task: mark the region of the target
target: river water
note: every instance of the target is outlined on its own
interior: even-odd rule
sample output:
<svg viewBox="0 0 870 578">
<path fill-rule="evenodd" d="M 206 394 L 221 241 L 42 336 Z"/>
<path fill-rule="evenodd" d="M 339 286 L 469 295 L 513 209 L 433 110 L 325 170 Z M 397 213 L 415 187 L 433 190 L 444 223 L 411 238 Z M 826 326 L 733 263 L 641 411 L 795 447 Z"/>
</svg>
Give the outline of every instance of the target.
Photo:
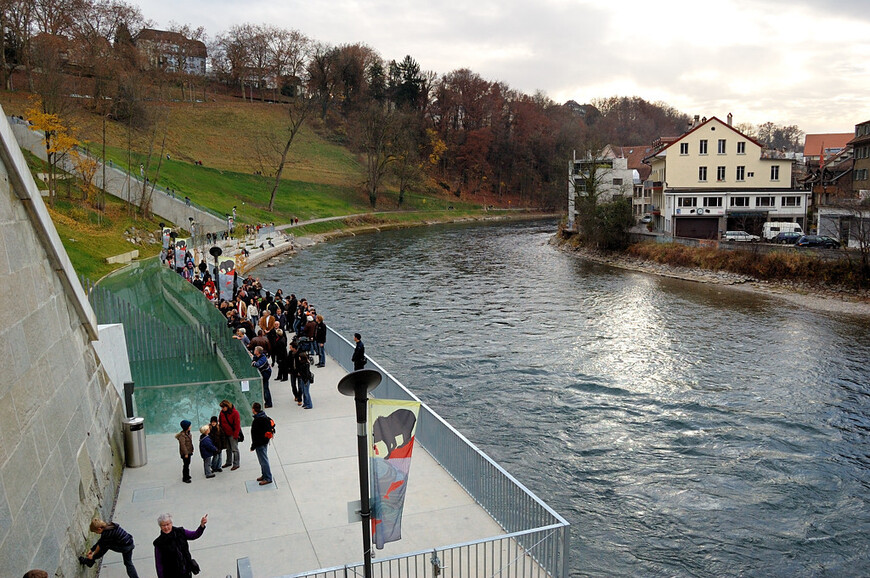
<svg viewBox="0 0 870 578">
<path fill-rule="evenodd" d="M 265 285 L 308 298 L 340 334 L 362 333 L 366 352 L 571 523 L 572 575 L 593 576 L 846 576 L 870 574 L 870 319 L 806 310 L 776 298 L 620 270 L 583 262 L 548 245 L 556 224 L 536 223 L 437 226 L 354 237 L 312 247 L 272 268 L 258 270 Z"/>
</svg>

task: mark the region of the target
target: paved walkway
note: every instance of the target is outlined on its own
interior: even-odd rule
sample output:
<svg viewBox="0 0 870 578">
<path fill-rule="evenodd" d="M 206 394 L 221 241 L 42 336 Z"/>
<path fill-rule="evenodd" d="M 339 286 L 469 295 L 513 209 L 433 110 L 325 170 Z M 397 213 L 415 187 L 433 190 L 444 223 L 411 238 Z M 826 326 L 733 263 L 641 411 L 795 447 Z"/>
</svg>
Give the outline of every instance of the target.
<svg viewBox="0 0 870 578">
<path fill-rule="evenodd" d="M 277 435 L 269 451 L 275 484 L 260 487 L 255 480 L 260 470 L 250 446 L 249 431 L 246 427 L 240 470 L 219 472 L 214 479 L 204 479 L 201 460 L 196 455 L 191 466 L 193 484 L 181 483 L 181 462 L 173 435 L 147 436 L 148 465 L 125 470 L 113 519 L 133 535 L 137 544 L 133 557 L 141 577 L 155 575 L 152 540 L 158 536 L 157 515 L 169 511 L 176 525 L 195 528 L 203 514 L 209 513 L 209 523 L 203 536 L 190 546 L 205 578 L 236 576 L 236 560 L 248 556 L 255 577 L 279 576 L 362 561 L 361 523 L 348 521 L 348 503 L 359 499 L 354 400 L 338 393 L 336 385 L 346 372 L 330 358 L 325 368 L 315 368 L 316 381 L 311 390 L 314 410 L 302 410 L 293 400 L 289 382 L 272 382 L 271 387 L 275 406 L 267 412 L 276 422 Z M 374 552 L 377 558 L 500 535 L 502 530 L 421 447 L 415 448 L 403 519 L 403 539 Z M 123 578 L 126 574 L 119 553 L 108 553 L 99 576 L 107 578 Z"/>
</svg>

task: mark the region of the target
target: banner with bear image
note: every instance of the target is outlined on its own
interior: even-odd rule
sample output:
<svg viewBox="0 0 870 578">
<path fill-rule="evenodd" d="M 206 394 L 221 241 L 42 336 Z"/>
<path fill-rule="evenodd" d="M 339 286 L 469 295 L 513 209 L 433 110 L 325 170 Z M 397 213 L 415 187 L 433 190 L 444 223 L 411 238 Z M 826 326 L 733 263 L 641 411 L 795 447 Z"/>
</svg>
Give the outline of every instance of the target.
<svg viewBox="0 0 870 578">
<path fill-rule="evenodd" d="M 233 257 L 219 259 L 219 297 L 220 299 L 229 301 L 233 299 L 234 293 L 235 269 L 236 265 Z"/>
<path fill-rule="evenodd" d="M 410 468 L 417 420 L 420 406 L 419 402 L 395 400 L 368 399 L 368 420 L 370 480 L 371 492 L 371 519 L 373 542 L 378 549 L 383 549 L 385 543 L 401 540 L 401 520 Z"/>
</svg>

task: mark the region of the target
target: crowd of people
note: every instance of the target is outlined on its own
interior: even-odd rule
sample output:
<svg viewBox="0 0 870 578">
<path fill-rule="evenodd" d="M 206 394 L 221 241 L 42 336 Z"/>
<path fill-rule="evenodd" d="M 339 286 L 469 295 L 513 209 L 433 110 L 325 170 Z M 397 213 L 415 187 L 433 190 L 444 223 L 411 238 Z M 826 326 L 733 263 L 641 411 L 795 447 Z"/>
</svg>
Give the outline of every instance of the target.
<svg viewBox="0 0 870 578">
<path fill-rule="evenodd" d="M 313 409 L 310 387 L 314 380 L 311 367 L 325 367 L 327 329 L 324 319 L 305 298 L 299 299 L 292 293 L 287 297 L 280 288 L 274 294 L 263 288 L 259 280 L 249 275 L 243 279 L 232 300 L 221 299 L 204 261 L 195 267 L 191 251 L 186 252 L 184 262 L 176 265 L 172 248 L 162 254 L 162 261 L 181 275 L 213 302 L 226 319 L 228 327 L 251 355 L 251 363 L 262 376 L 264 404 L 256 402 L 251 405 L 251 451 L 256 453 L 261 472 L 256 481 L 261 485 L 273 484 L 268 455 L 268 446 L 275 432 L 275 423 L 264 410 L 273 406 L 270 385 L 273 369 L 277 370 L 276 381 L 289 382 L 297 405 L 304 409 Z M 231 472 L 240 468 L 239 444 L 245 441 L 240 412 L 230 400 L 224 399 L 210 422 L 199 427 L 198 451 L 203 463 L 204 478 L 211 479 L 228 468 Z M 198 539 L 204 532 L 208 515 L 204 515 L 197 530 L 174 527 L 170 513 L 158 517 L 160 533 L 153 543 L 157 578 L 190 578 L 201 571 L 198 564 L 191 556 L 187 541 Z M 95 518 L 89 528 L 101 538 L 78 560 L 82 565 L 91 566 L 109 550 L 121 553 L 128 577 L 138 578 L 132 559 L 134 544 L 133 537 L 118 525 Z M 191 420 L 180 421 L 180 431 L 175 435 L 182 463 L 182 482 L 191 484 L 190 464 L 195 451 Z M 365 350 L 359 333 L 354 335 L 355 349 L 352 360 L 356 371 L 366 364 Z M 41 569 L 28 572 L 28 578 L 42 578 Z"/>
<path fill-rule="evenodd" d="M 204 260 L 195 266 L 192 252 L 185 250 L 183 259 L 170 247 L 162 256 L 164 264 L 178 272 L 214 304 L 226 319 L 228 327 L 251 355 L 251 365 L 258 370 L 262 379 L 264 404 L 253 414 L 256 425 L 258 412 L 268 419 L 263 410 L 273 406 L 270 383 L 275 372 L 275 381 L 289 382 L 295 402 L 303 409 L 313 409 L 310 387 L 314 380 L 313 367 L 325 367 L 327 330 L 324 319 L 305 298 L 299 299 L 292 293 L 287 297 L 281 288 L 274 293 L 263 288 L 259 280 L 250 275 L 233 283 L 238 287 L 231 299 L 222 299 Z M 199 453 L 203 460 L 204 476 L 209 480 L 228 466 L 232 471 L 239 468 L 238 443 L 242 441 L 239 414 L 230 401 L 222 400 L 218 415 L 212 417 L 211 423 L 200 426 Z M 182 481 L 191 484 L 190 461 L 194 453 L 194 442 L 190 430 L 192 423 L 183 419 L 180 432 L 176 435 L 183 464 Z M 257 451 L 262 473 L 258 481 L 264 485 L 271 482 L 267 451 L 268 442 L 252 439 L 251 451 Z M 366 358 L 357 334 L 358 346 L 354 356 L 355 368 Z M 225 464 L 221 464 L 221 453 L 227 451 Z"/>
</svg>

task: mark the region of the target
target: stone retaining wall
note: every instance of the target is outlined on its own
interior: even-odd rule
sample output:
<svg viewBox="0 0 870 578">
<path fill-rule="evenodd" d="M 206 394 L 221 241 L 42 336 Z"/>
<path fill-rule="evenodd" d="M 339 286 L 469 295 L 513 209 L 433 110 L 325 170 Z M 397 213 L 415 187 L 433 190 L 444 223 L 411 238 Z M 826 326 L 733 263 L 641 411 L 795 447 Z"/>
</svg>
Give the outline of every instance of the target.
<svg viewBox="0 0 870 578">
<path fill-rule="evenodd" d="M 97 335 L 95 318 L 56 233 L 6 119 L 0 122 L 0 291 L 16 298 L 0 310 L 0 457 L 0 575 L 21 577 L 29 568 L 43 568 L 51 576 L 86 576 L 76 557 L 87 547 L 89 518 L 99 515 L 110 519 L 122 473 L 123 449 L 120 421 L 123 415 L 121 401 L 91 344 Z"/>
</svg>

